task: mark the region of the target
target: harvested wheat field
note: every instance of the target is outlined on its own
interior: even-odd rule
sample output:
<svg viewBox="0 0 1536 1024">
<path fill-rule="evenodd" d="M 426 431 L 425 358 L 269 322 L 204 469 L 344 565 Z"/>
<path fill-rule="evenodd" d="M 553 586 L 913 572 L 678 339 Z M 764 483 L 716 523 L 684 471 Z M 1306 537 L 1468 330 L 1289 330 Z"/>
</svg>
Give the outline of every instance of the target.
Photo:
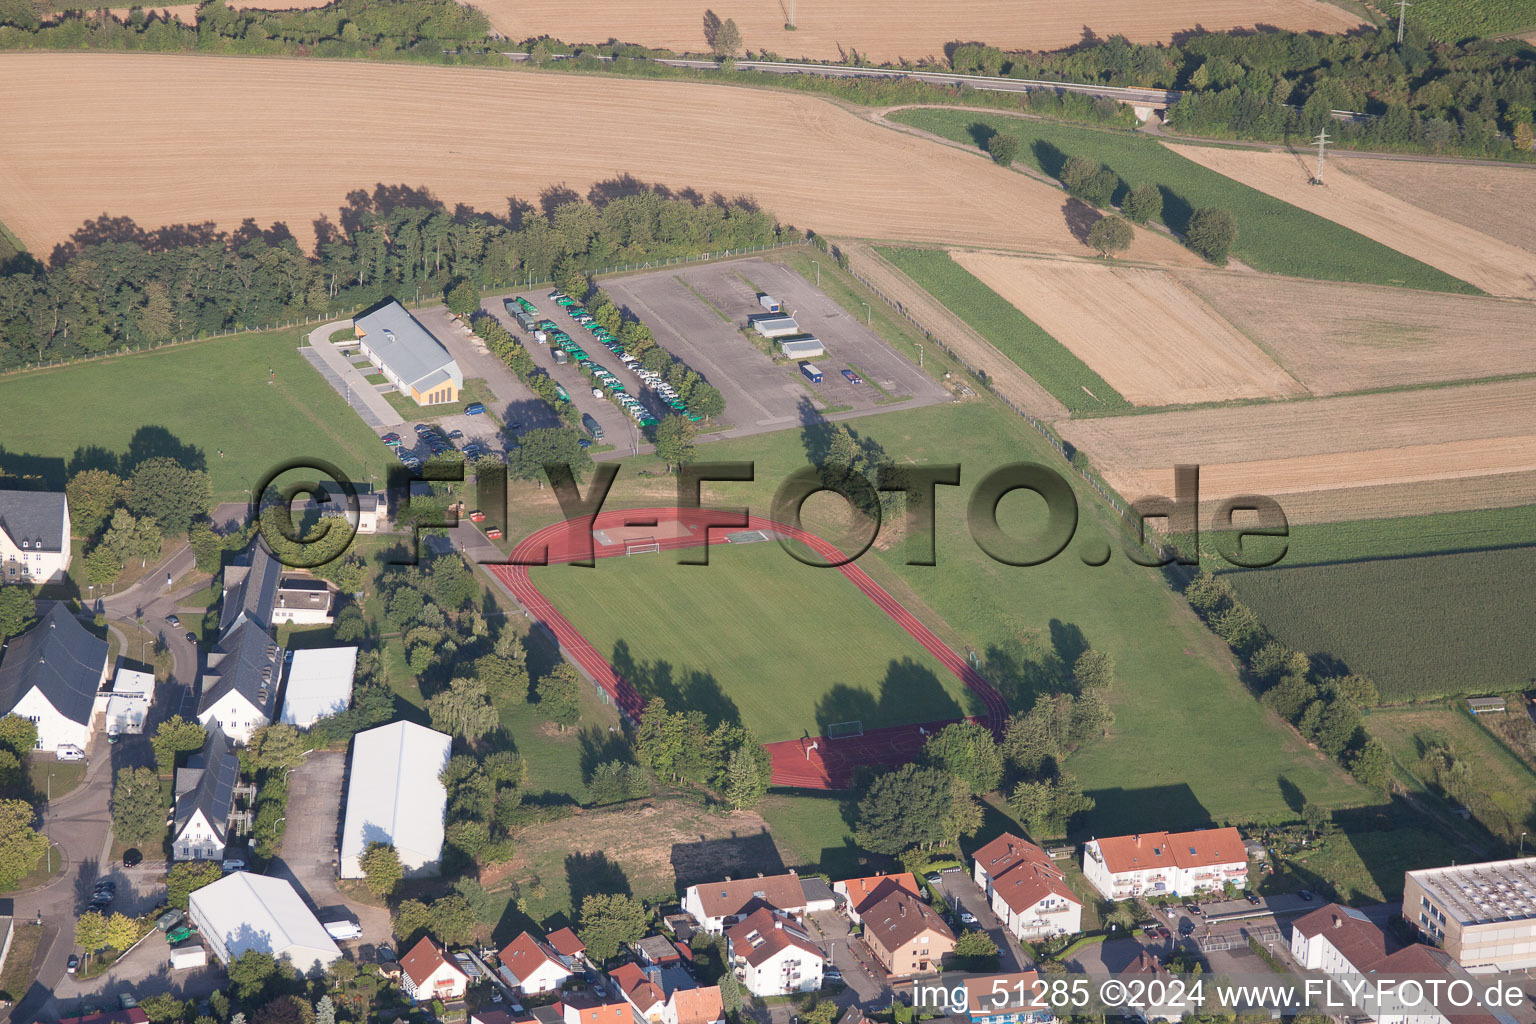
<svg viewBox="0 0 1536 1024">
<path fill-rule="evenodd" d="M 1536 499 L 1536 379 L 1507 382 L 1058 423 L 1063 438 L 1085 451 L 1109 482 L 1130 499 L 1153 493 L 1172 494 L 1173 465 L 1190 462 L 1201 466 L 1201 501 L 1209 511 L 1222 496 L 1267 494 L 1300 510 L 1306 521 L 1340 520 L 1376 514 L 1389 490 L 1399 488 L 1403 501 L 1397 515 L 1482 507 L 1488 492 L 1509 493 L 1508 505 Z"/>
<path fill-rule="evenodd" d="M 1513 165 L 1507 167 L 1361 158 L 1336 159 L 1334 167 L 1376 189 L 1393 194 L 1419 208 L 1520 248 L 1536 252 L 1536 202 L 1531 201 L 1536 188 L 1536 167 Z"/>
<path fill-rule="evenodd" d="M 1081 42 L 1087 29 L 1100 36 L 1123 35 L 1135 42 L 1163 42 L 1198 25 L 1211 30 L 1268 25 L 1289 29 L 1345 32 L 1361 24 L 1361 19 L 1319 0 L 1185 0 L 1163 4 L 1123 0 L 1082 0 L 1069 4 L 1053 0 L 853 0 L 725 0 L 700 3 L 672 0 L 637 3 L 545 0 L 486 0 L 475 3 L 499 30 L 515 41 L 546 34 L 572 42 L 604 42 L 610 38 L 683 52 L 707 51 L 702 22 L 706 9 L 738 23 L 746 50 L 771 52 L 787 58 L 836 59 L 853 51 L 877 61 L 943 57 L 946 42 L 978 40 L 1005 49 L 1058 49 Z M 797 30 L 784 29 L 793 3 Z"/>
<path fill-rule="evenodd" d="M 146 17 L 155 16 L 164 21 L 178 19 L 184 24 L 190 26 L 195 25 L 198 3 L 163 6 L 149 6 L 141 8 Z M 126 23 L 135 8 L 129 7 L 107 8 L 107 13 L 113 18 Z"/>
<path fill-rule="evenodd" d="M 1423 292 L 1407 297 L 1398 289 L 1362 285 L 1265 279 L 1243 274 L 1178 271 L 1175 275 L 1227 320 L 1271 354 L 1285 370 L 1315 395 L 1536 373 L 1536 305 L 1520 300 Z"/>
<path fill-rule="evenodd" d="M 1265 354 L 1178 280 L 1166 272 L 1093 263 L 1026 258 L 993 253 L 953 251 L 952 258 L 1059 341 L 1133 404 L 1145 406 L 1190 404 L 1246 398 L 1284 397 L 1304 390 Z"/>
<path fill-rule="evenodd" d="M 35 251 L 46 252 L 89 218 L 127 216 L 143 227 L 212 221 L 224 228 L 283 221 L 304 246 L 312 244 L 316 217 L 335 214 L 349 191 L 382 183 L 429 189 L 438 200 L 505 215 L 511 198 L 536 203 L 541 191 L 560 183 L 579 192 L 632 175 L 644 182 L 752 198 L 785 222 L 834 234 L 1083 254 L 1089 251 L 1068 229 L 1060 192 L 960 151 L 880 128 L 818 98 L 731 87 L 381 64 L 153 55 L 12 53 L 0 56 L 0 139 L 0 218 Z M 1141 231 L 1130 255 L 1144 260 L 1192 267 L 1199 259 L 1169 239 Z"/>
<path fill-rule="evenodd" d="M 1181 145 L 1172 148 L 1180 155 L 1265 193 L 1331 220 L 1496 295 L 1536 298 L 1536 254 L 1419 208 L 1332 166 L 1325 173 L 1326 185 L 1309 185 L 1313 164 L 1304 154 Z"/>
</svg>

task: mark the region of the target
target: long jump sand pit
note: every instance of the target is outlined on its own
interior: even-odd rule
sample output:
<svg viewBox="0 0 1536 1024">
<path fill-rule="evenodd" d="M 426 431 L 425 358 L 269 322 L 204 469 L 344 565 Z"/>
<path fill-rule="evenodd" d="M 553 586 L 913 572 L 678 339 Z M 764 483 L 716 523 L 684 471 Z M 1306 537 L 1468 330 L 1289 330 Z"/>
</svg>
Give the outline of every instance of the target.
<svg viewBox="0 0 1536 1024">
<path fill-rule="evenodd" d="M 1178 271 L 1176 275 L 1228 321 L 1258 343 L 1314 395 L 1536 373 L 1536 304 L 1514 299 L 1419 292 L 1407 298 L 1400 289 L 1328 282 L 1282 281 L 1232 273 Z"/>
<path fill-rule="evenodd" d="M 1316 0 L 1181 0 L 1160 5 L 1137 0 L 928 0 L 725 0 L 696 3 L 685 0 L 654 0 L 645 4 L 612 0 L 486 0 L 474 4 L 486 12 L 497 29 L 516 41 L 547 33 L 570 42 L 603 42 L 610 38 L 691 53 L 707 50 L 702 20 L 706 9 L 738 23 L 746 49 L 777 53 L 789 58 L 836 59 L 853 51 L 877 61 L 943 56 L 946 42 L 978 40 L 1007 49 L 1057 49 L 1082 42 L 1085 28 L 1101 36 L 1122 35 L 1135 42 L 1168 42 L 1175 34 L 1199 26 L 1212 30 L 1266 25 L 1301 31 L 1347 32 L 1362 21 L 1339 8 Z M 797 30 L 785 30 L 793 6 Z"/>
<path fill-rule="evenodd" d="M 982 252 L 953 251 L 953 259 L 1063 344 L 1133 404 L 1147 406 L 1189 404 L 1247 398 L 1281 397 L 1300 393 L 1303 389 L 1265 354 L 1177 279 L 1161 271 L 1073 261 L 1037 259 Z"/>
<path fill-rule="evenodd" d="M 1342 170 L 1337 161 L 1326 169 L 1324 186 L 1311 185 L 1312 162 L 1301 154 L 1177 144 L 1169 148 L 1192 161 L 1291 204 L 1322 216 L 1495 295 L 1536 298 L 1536 254 L 1415 206 Z"/>
<path fill-rule="evenodd" d="M 1058 425 L 1064 438 L 1088 453 L 1096 467 L 1127 498 L 1171 493 L 1174 464 L 1199 464 L 1202 507 L 1209 511 L 1220 498 L 1243 494 L 1269 494 L 1302 521 L 1340 520 L 1378 514 L 1394 489 L 1401 497 L 1395 515 L 1484 507 L 1490 492 L 1502 495 L 1501 505 L 1536 501 L 1536 381 L 1528 379 L 1498 383 L 1066 422 Z"/>
<path fill-rule="evenodd" d="M 1536 188 L 1536 168 L 1528 165 L 1496 166 L 1348 157 L 1334 160 L 1334 168 L 1376 189 L 1393 194 L 1415 206 L 1520 248 L 1536 252 L 1536 203 L 1531 200 Z"/>
<path fill-rule="evenodd" d="M 261 226 L 280 220 L 308 248 L 317 216 L 335 217 L 348 192 L 381 184 L 427 188 L 451 209 L 457 202 L 505 215 L 511 198 L 536 204 L 543 189 L 562 184 L 579 192 L 629 175 L 648 183 L 754 199 L 784 222 L 830 234 L 1083 254 L 1089 251 L 1068 229 L 1061 192 L 960 151 L 876 126 L 822 99 L 754 89 L 526 72 L 341 62 L 153 55 L 12 53 L 0 57 L 0 220 L 40 254 L 101 214 L 132 217 L 142 227 L 212 221 L 229 230 L 251 217 Z M 1131 257 L 1192 267 L 1199 259 L 1169 239 L 1141 231 Z"/>
</svg>

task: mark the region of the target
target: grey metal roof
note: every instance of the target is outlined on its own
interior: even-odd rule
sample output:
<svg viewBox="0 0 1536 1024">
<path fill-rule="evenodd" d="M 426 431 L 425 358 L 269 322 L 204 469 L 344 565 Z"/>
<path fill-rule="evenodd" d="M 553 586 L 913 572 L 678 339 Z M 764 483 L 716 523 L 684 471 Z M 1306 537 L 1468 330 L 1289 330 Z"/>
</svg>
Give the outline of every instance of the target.
<svg viewBox="0 0 1536 1024">
<path fill-rule="evenodd" d="M 108 654 L 109 644 L 91 635 L 61 602 L 54 605 L 31 630 L 10 641 L 0 665 L 0 708 L 8 711 L 35 686 L 53 706 L 69 720 L 82 724 L 89 724 L 95 698 Z"/>
<path fill-rule="evenodd" d="M 63 492 L 0 490 L 0 527 L 20 547 L 25 540 L 28 550 L 61 551 L 63 545 L 66 496 Z"/>
<path fill-rule="evenodd" d="M 463 377 L 458 365 L 442 344 L 414 319 L 398 302 L 390 301 L 378 309 L 354 321 L 354 325 L 366 346 L 399 378 L 422 390 L 451 379 L 462 389 Z M 442 378 L 435 377 L 441 371 Z"/>
<path fill-rule="evenodd" d="M 229 566 L 225 571 L 225 585 L 220 622 L 220 637 L 229 635 L 243 619 L 248 619 L 263 627 L 269 625 L 276 600 L 276 593 L 283 567 L 259 539 L 252 546 L 250 554 L 243 563 Z"/>
<path fill-rule="evenodd" d="M 281 676 L 282 650 L 268 630 L 251 619 L 245 619 L 220 638 L 209 656 L 209 668 L 204 678 L 202 699 L 199 704 L 199 716 L 230 691 L 237 691 L 266 717 L 272 720 Z"/>
<path fill-rule="evenodd" d="M 174 833 L 179 835 L 197 811 L 201 811 L 221 842 L 226 839 L 228 821 L 232 813 L 240 769 L 238 758 L 232 751 L 227 738 L 215 727 L 210 732 L 202 752 L 189 760 L 187 768 L 177 770 L 177 792 L 174 808 Z M 192 784 L 183 790 L 184 774 Z"/>
</svg>

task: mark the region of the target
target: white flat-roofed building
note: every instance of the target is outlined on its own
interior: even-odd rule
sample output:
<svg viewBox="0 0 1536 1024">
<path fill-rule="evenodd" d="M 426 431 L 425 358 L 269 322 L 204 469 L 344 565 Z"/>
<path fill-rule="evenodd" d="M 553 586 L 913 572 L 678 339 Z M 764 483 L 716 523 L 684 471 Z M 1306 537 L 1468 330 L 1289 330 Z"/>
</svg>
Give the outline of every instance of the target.
<svg viewBox="0 0 1536 1024">
<path fill-rule="evenodd" d="M 361 858 L 371 844 L 384 843 L 394 846 L 406 877 L 435 876 L 440 872 L 447 796 L 440 776 L 450 757 L 452 737 L 413 723 L 400 721 L 359 733 L 354 737 L 340 859 L 341 878 L 363 878 Z"/>
<path fill-rule="evenodd" d="M 1422 937 L 1444 949 L 1458 964 L 1471 971 L 1517 971 L 1536 966 L 1536 857 L 1529 857 L 1406 872 L 1403 900 L 1403 919 L 1417 928 Z"/>
<path fill-rule="evenodd" d="M 189 917 L 198 928 L 202 939 L 218 960 L 226 964 L 249 949 L 271 953 L 275 958 L 287 958 L 301 974 L 329 966 L 342 956 L 341 951 L 292 886 L 284 879 L 235 870 L 220 880 L 191 893 L 189 901 Z"/>
<path fill-rule="evenodd" d="M 155 681 L 152 673 L 120 667 L 116 673 L 105 711 L 105 732 L 110 737 L 141 734 L 153 701 Z"/>
<path fill-rule="evenodd" d="M 397 302 L 391 300 L 368 314 L 355 320 L 354 326 L 360 342 L 360 350 L 401 393 L 423 406 L 456 402 L 464 386 L 463 372 L 445 347 Z"/>
<path fill-rule="evenodd" d="M 749 317 L 749 325 L 762 336 L 768 338 L 774 338 L 802 333 L 795 317 L 783 314 L 755 314 Z"/>
<path fill-rule="evenodd" d="M 355 646 L 296 650 L 290 653 L 287 681 L 280 722 L 302 728 L 310 728 L 317 720 L 345 711 L 350 704 L 359 649 Z"/>
</svg>

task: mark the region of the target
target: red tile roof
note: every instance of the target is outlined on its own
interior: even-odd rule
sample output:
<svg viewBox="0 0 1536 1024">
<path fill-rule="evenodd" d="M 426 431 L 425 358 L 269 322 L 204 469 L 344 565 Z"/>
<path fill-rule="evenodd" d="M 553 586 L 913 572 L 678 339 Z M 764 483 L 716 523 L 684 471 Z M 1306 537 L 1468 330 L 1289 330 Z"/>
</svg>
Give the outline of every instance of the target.
<svg viewBox="0 0 1536 1024">
<path fill-rule="evenodd" d="M 856 912 L 875 895 L 877 890 L 882 890 L 885 886 L 894 884 L 916 895 L 922 895 L 913 873 L 901 872 L 841 880 L 833 884 L 835 889 L 840 886 L 845 889 L 848 902 Z"/>
<path fill-rule="evenodd" d="M 723 1000 L 718 985 L 677 991 L 673 993 L 674 1007 L 677 1016 L 678 1024 L 710 1024 L 724 1019 Z"/>
<path fill-rule="evenodd" d="M 569 927 L 565 927 L 550 933 L 546 937 L 546 943 L 560 954 L 568 956 L 576 956 L 585 952 L 586 947 Z"/>
<path fill-rule="evenodd" d="M 966 995 L 966 1006 L 962 1008 L 952 1007 L 955 1013 L 966 1013 L 977 1016 L 1015 1011 L 1032 1006 L 1038 994 L 1034 984 L 1038 977 L 1038 972 L 1028 971 L 1015 973 L 986 975 L 968 978 L 963 983 Z"/>
<path fill-rule="evenodd" d="M 859 912 L 865 928 L 866 939 L 874 936 L 886 950 L 894 952 L 925 932 L 934 932 L 940 943 L 948 942 L 952 949 L 954 938 L 953 932 L 925 901 L 901 888 L 892 886 L 876 901 L 868 905 Z"/>
<path fill-rule="evenodd" d="M 1123 973 L 1135 974 L 1167 975 L 1169 972 L 1156 955 L 1146 948 L 1142 948 L 1137 957 L 1128 965 L 1124 969 Z"/>
<path fill-rule="evenodd" d="M 1041 847 L 1011 833 L 1005 833 L 976 851 L 974 859 L 991 877 L 994 889 L 1014 912 L 1022 912 L 1036 905 L 1043 899 L 1053 895 L 1080 905 L 1081 901 L 1067 884 L 1064 873 L 1059 869 Z"/>
<path fill-rule="evenodd" d="M 793 946 L 825 960 L 824 955 L 807 934 L 793 922 L 778 915 L 769 907 L 761 906 L 726 931 L 734 955 L 744 958 L 754 966 L 758 966 L 780 952 Z"/>
<path fill-rule="evenodd" d="M 545 943 L 535 939 L 529 932 L 525 931 L 499 953 L 501 964 L 520 980 L 530 978 L 543 964 L 551 964 L 563 972 L 569 973 L 568 968 L 560 961 L 551 947 Z"/>
<path fill-rule="evenodd" d="M 1235 826 L 1178 833 L 1157 832 L 1098 839 L 1097 843 L 1105 864 L 1112 874 L 1176 865 L 1182 869 L 1223 864 L 1247 863 L 1247 850 Z"/>
<path fill-rule="evenodd" d="M 1388 957 L 1394 945 L 1385 932 L 1356 911 L 1337 904 L 1329 904 L 1307 914 L 1293 922 L 1292 928 L 1308 938 L 1321 934 L 1360 972 L 1369 972 Z"/>
<path fill-rule="evenodd" d="M 756 899 L 786 912 L 798 912 L 806 906 L 806 898 L 798 874 L 791 872 L 783 875 L 739 879 L 713 883 L 702 883 L 697 886 L 699 901 L 707 917 L 725 917 L 741 913 Z"/>
<path fill-rule="evenodd" d="M 458 966 L 443 955 L 443 951 L 431 937 L 425 935 L 400 961 L 402 972 L 414 985 L 421 986 L 442 966 L 446 965 L 467 981 L 467 976 Z"/>
<path fill-rule="evenodd" d="M 567 992 L 560 999 L 562 1005 L 579 1013 L 582 1024 L 635 1024 L 636 1018 L 631 1006 L 624 998 L 610 999 L 598 997 L 590 989 Z"/>
</svg>

